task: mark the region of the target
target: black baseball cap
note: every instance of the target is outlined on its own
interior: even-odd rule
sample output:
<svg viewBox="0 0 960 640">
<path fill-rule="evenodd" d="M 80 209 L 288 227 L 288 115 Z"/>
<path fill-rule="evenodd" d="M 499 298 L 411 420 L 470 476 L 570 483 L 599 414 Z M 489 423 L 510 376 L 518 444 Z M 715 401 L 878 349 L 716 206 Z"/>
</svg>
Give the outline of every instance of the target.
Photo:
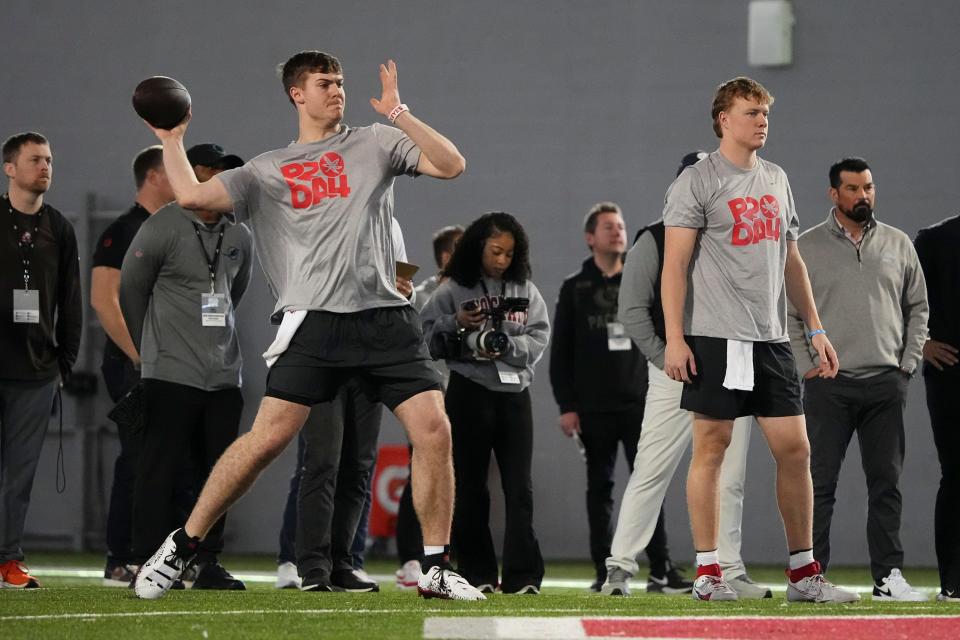
<svg viewBox="0 0 960 640">
<path fill-rule="evenodd" d="M 685 155 L 682 159 L 679 167 L 677 171 L 677 177 L 686 168 L 695 164 L 709 155 L 708 153 L 702 150 L 696 150 Z"/>
<path fill-rule="evenodd" d="M 192 146 L 186 153 L 187 158 L 192 167 L 198 165 L 218 169 L 226 170 L 241 167 L 245 162 L 237 155 L 228 155 L 220 145 L 212 143 L 203 143 Z"/>
</svg>

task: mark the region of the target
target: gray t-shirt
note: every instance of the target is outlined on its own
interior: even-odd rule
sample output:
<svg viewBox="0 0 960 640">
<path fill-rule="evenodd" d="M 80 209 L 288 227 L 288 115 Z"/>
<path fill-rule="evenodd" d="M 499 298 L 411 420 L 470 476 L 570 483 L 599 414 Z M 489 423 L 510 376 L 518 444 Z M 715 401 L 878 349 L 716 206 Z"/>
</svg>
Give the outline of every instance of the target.
<svg viewBox="0 0 960 640">
<path fill-rule="evenodd" d="M 755 167 L 749 170 L 739 169 L 716 151 L 680 174 L 667 191 L 663 217 L 665 226 L 700 229 L 692 258 L 684 318 L 685 334 L 761 342 L 788 342 L 784 272 L 788 241 L 797 241 L 799 224 L 787 176 L 779 166 L 759 158 Z"/>
<path fill-rule="evenodd" d="M 120 298 L 121 308 L 131 336 L 141 356 L 143 378 L 162 380 L 208 391 L 240 387 L 242 361 L 234 313 L 249 283 L 253 264 L 253 243 L 249 229 L 244 224 L 234 224 L 232 216 L 224 215 L 216 225 L 208 227 L 192 212 L 171 203 L 158 211 L 141 225 L 125 256 L 121 271 Z M 215 293 L 224 295 L 224 326 L 203 326 L 202 295 L 210 292 L 210 273 L 208 259 L 215 257 L 221 230 L 223 235 L 214 288 Z"/>
<path fill-rule="evenodd" d="M 259 258 L 272 294 L 277 300 L 275 312 L 305 309 L 349 313 L 377 307 L 401 306 L 408 303 L 395 289 L 395 259 L 392 243 L 393 185 L 396 175 L 415 175 L 421 152 L 406 134 L 395 128 L 378 124 L 353 129 L 342 124 L 341 132 L 322 141 L 293 145 L 257 156 L 242 167 L 216 175 L 226 187 L 238 217 L 250 220 Z"/>
</svg>

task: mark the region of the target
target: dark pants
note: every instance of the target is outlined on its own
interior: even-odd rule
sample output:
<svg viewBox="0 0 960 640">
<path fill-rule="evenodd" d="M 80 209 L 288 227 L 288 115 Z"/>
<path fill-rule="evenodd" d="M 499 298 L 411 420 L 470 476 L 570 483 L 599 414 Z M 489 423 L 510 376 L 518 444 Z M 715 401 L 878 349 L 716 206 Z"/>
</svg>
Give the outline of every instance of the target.
<svg viewBox="0 0 960 640">
<path fill-rule="evenodd" d="M 24 559 L 21 543 L 35 474 L 50 421 L 54 400 L 59 383 L 59 377 L 50 380 L 32 381 L 0 380 L 0 563 Z"/>
<path fill-rule="evenodd" d="M 529 389 L 516 393 L 491 391 L 454 372 L 451 376 L 445 398 L 446 408 L 452 427 L 453 453 L 456 482 L 456 499 L 452 535 L 452 547 L 461 575 L 473 585 L 497 584 L 498 569 L 496 552 L 489 527 L 490 499 L 488 487 L 488 472 L 491 452 L 496 456 L 505 502 L 505 537 L 503 547 L 503 565 L 502 590 L 507 593 L 516 591 L 527 585 L 540 586 L 544 572 L 543 560 L 533 526 L 533 496 L 531 470 L 533 446 L 533 425 Z"/>
<path fill-rule="evenodd" d="M 924 375 L 928 408 L 942 474 L 936 500 L 935 513 L 935 547 L 942 588 L 955 593 L 960 592 L 960 375 L 940 373 L 927 367 Z"/>
<path fill-rule="evenodd" d="M 133 543 L 136 560 L 144 561 L 161 545 L 170 531 L 182 524 L 178 502 L 184 475 L 188 475 L 197 496 L 215 463 L 237 436 L 244 402 L 239 388 L 208 391 L 155 379 L 144 379 L 144 393 L 146 416 L 136 479 L 133 518 Z M 199 547 L 198 562 L 211 562 L 223 549 L 224 515 L 214 525 Z"/>
<path fill-rule="evenodd" d="M 814 494 L 813 540 L 815 557 L 826 572 L 830 559 L 830 530 L 840 469 L 853 434 L 857 433 L 863 470 L 866 478 L 868 493 L 866 531 L 873 578 L 878 581 L 889 575 L 891 569 L 903 567 L 903 551 L 900 539 L 901 510 L 902 502 L 898 484 L 903 464 L 905 445 L 903 420 L 908 378 L 898 370 L 863 379 L 841 377 L 831 380 L 816 378 L 805 381 L 804 406 L 811 449 L 811 471 Z"/>
<path fill-rule="evenodd" d="M 412 492 L 412 474 L 408 474 L 408 481 L 401 495 L 398 506 L 396 540 L 398 555 L 401 564 L 414 560 L 422 561 L 423 549 L 423 543 L 421 527 L 413 505 Z M 412 445 L 409 449 L 411 460 L 413 453 Z"/>
<path fill-rule="evenodd" d="M 296 536 L 298 523 L 297 508 L 302 472 L 305 447 L 302 434 L 298 437 L 297 460 L 295 471 L 291 477 L 288 494 L 282 518 L 282 525 L 279 538 L 279 551 L 277 559 L 278 565 L 287 562 L 296 564 Z M 355 569 L 363 569 L 365 560 L 365 553 L 369 524 L 369 517 L 372 506 L 372 486 L 373 474 L 371 473 L 368 479 L 366 495 L 360 518 L 351 548 L 352 564 Z"/>
<path fill-rule="evenodd" d="M 298 574 L 323 579 L 333 570 L 354 568 L 352 549 L 369 491 L 370 476 L 374 467 L 382 412 L 381 404 L 370 399 L 354 379 L 342 386 L 333 402 L 315 405 L 302 432 L 304 446 L 298 502 L 295 551 Z"/>
<path fill-rule="evenodd" d="M 580 436 L 586 453 L 587 479 L 586 499 L 589 529 L 591 558 L 595 566 L 597 578 L 602 581 L 606 579 L 606 559 L 611 555 L 610 548 L 613 536 L 613 504 L 614 474 L 619 447 L 622 445 L 629 470 L 632 473 L 642 426 L 644 407 L 641 403 L 635 408 L 617 412 L 579 413 L 581 431 Z M 650 574 L 662 578 L 669 567 L 669 555 L 663 510 L 661 509 L 655 529 L 646 550 L 650 563 Z"/>
<path fill-rule="evenodd" d="M 108 562 L 120 564 L 130 563 L 133 557 L 132 540 L 132 512 L 139 439 L 140 434 L 133 432 L 131 425 L 118 423 L 117 428 L 120 450 L 115 462 L 107 517 L 106 538 Z M 136 385 L 140 377 L 129 358 L 119 355 L 105 355 L 101 370 L 109 396 L 114 405 Z"/>
</svg>

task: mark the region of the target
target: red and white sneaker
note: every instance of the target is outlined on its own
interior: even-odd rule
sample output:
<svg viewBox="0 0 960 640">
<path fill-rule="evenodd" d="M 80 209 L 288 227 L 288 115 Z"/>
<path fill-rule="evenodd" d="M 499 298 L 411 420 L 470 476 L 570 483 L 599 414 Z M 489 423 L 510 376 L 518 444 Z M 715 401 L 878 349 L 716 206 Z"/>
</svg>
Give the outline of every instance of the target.
<svg viewBox="0 0 960 640">
<path fill-rule="evenodd" d="M 419 579 L 421 575 L 421 565 L 419 561 L 414 559 L 406 562 L 395 572 L 395 581 L 397 589 L 405 590 L 417 588 Z"/>
<path fill-rule="evenodd" d="M 696 600 L 705 601 L 733 601 L 738 600 L 738 595 L 721 576 L 709 575 L 701 575 L 694 581 L 692 591 L 692 598 Z"/>
<path fill-rule="evenodd" d="M 0 565 L 0 588 L 29 589 L 39 588 L 40 584 L 38 580 L 29 574 L 29 570 L 25 564 L 18 560 L 10 560 Z"/>
<path fill-rule="evenodd" d="M 451 569 L 435 566 L 429 569 L 418 578 L 418 594 L 426 599 L 435 598 L 457 600 L 476 601 L 487 600 L 484 595 L 458 574 Z"/>
</svg>

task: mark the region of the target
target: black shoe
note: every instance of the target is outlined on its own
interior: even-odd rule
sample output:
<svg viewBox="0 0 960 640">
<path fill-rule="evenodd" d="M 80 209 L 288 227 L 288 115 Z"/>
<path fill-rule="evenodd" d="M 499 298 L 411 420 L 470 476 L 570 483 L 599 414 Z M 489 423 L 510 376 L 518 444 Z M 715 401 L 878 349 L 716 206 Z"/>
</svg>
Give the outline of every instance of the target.
<svg viewBox="0 0 960 640">
<path fill-rule="evenodd" d="M 330 583 L 333 591 L 358 593 L 367 592 L 379 592 L 379 585 L 374 581 L 365 579 L 359 575 L 353 569 L 338 569 L 331 572 L 330 579 Z"/>
<path fill-rule="evenodd" d="M 671 567 L 664 576 L 660 577 L 649 575 L 646 589 L 647 593 L 661 593 L 674 595 L 692 592 L 693 586 L 693 582 L 685 579 L 679 569 Z"/>
<path fill-rule="evenodd" d="M 330 592 L 334 591 L 329 575 L 312 572 L 303 577 L 300 588 L 303 591 Z"/>
<path fill-rule="evenodd" d="M 603 584 L 604 584 L 605 580 L 598 577 L 588 588 L 589 591 L 595 593 L 599 593 Z"/>
<path fill-rule="evenodd" d="M 200 566 L 195 580 L 191 588 L 196 589 L 225 590 L 245 590 L 245 584 L 240 580 L 235 578 L 218 562 L 208 562 Z"/>
</svg>

